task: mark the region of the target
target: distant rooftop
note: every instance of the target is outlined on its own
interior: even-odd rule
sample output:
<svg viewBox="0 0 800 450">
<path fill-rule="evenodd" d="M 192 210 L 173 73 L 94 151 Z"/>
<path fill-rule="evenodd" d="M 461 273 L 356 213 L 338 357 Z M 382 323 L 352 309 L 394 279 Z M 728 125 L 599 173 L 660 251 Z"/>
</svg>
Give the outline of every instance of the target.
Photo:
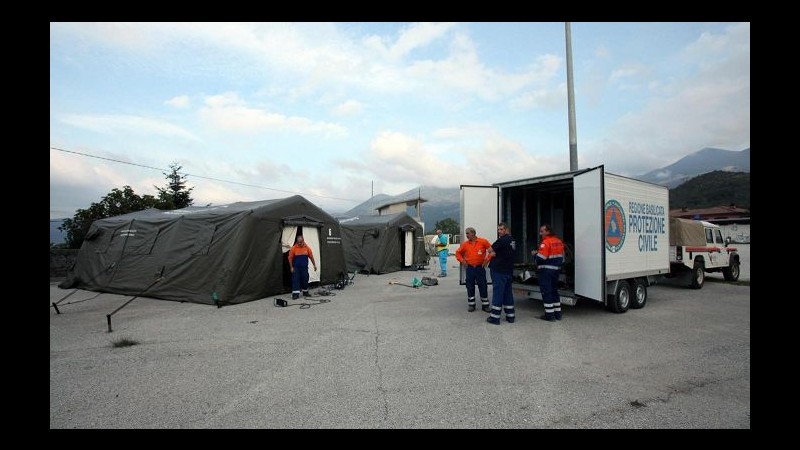
<svg viewBox="0 0 800 450">
<path fill-rule="evenodd" d="M 405 212 L 408 207 L 412 206 L 416 207 L 416 217 L 420 217 L 420 205 L 429 200 L 419 197 L 415 197 L 405 200 L 396 200 L 388 202 L 375 208 L 378 212 L 379 215 L 393 214 L 400 212 Z"/>
<path fill-rule="evenodd" d="M 746 209 L 736 207 L 734 204 L 729 206 L 718 206 L 707 208 L 691 209 L 683 208 L 670 210 L 669 217 L 683 218 L 701 220 L 710 220 L 710 221 L 727 219 L 728 220 L 750 218 L 750 211 Z"/>
</svg>

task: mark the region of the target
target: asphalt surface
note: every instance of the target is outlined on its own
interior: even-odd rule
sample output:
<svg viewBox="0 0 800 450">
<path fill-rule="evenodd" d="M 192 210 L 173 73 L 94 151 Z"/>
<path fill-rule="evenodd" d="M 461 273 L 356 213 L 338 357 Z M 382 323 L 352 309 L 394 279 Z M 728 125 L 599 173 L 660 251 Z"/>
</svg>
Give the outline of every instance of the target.
<svg viewBox="0 0 800 450">
<path fill-rule="evenodd" d="M 274 297 L 239 305 L 220 307 L 138 298 L 113 316 L 111 334 L 105 317 L 131 297 L 80 290 L 61 302 L 58 314 L 50 307 L 50 428 L 657 428 L 750 428 L 750 283 L 728 283 L 710 276 L 701 291 L 670 283 L 650 286 L 647 307 L 614 315 L 596 302 L 580 300 L 576 306 L 564 307 L 564 321 L 551 323 L 539 320 L 542 303 L 517 296 L 517 323 L 488 324 L 484 311 L 467 312 L 465 287 L 458 285 L 457 268 L 437 286 L 416 289 L 388 282 L 411 283 L 412 278 L 433 275 L 433 270 L 356 277 L 353 284 L 331 296 L 314 296 L 308 308 L 300 308 L 301 299 L 284 308 L 273 306 Z M 71 292 L 50 283 L 50 302 L 58 301 Z M 139 345 L 115 348 L 112 343 L 126 337 Z M 749 245 L 748 258 L 743 265 L 742 280 L 749 279 Z"/>
</svg>

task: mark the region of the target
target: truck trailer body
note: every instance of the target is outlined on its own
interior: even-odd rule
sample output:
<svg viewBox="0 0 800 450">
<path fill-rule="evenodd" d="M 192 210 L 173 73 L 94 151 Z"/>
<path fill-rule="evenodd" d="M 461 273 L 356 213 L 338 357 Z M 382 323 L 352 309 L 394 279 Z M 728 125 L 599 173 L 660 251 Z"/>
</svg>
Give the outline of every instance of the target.
<svg viewBox="0 0 800 450">
<path fill-rule="evenodd" d="M 543 224 L 550 224 L 555 234 L 563 240 L 566 248 L 565 263 L 559 278 L 559 293 L 563 304 L 574 305 L 579 297 L 600 302 L 616 313 L 646 306 L 648 286 L 670 271 L 669 243 L 669 195 L 666 187 L 604 172 L 604 166 L 500 183 L 489 186 L 461 186 L 461 227 L 476 227 L 477 234 L 492 242 L 496 236 L 497 223 L 506 222 L 517 243 L 514 289 L 524 291 L 529 298 L 541 299 L 532 252 L 538 248 L 539 239 L 538 229 Z"/>
</svg>

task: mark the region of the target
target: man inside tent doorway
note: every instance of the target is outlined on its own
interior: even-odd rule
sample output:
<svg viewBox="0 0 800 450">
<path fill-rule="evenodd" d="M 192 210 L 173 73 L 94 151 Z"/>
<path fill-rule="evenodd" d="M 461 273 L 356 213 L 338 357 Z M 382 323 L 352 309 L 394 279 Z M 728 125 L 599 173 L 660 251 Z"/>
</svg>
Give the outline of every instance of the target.
<svg viewBox="0 0 800 450">
<path fill-rule="evenodd" d="M 315 272 L 318 269 L 310 246 L 306 245 L 303 235 L 298 235 L 293 246 L 289 252 L 288 258 L 290 269 L 292 276 L 292 299 L 298 299 L 302 288 L 303 297 L 309 297 L 309 279 L 308 264 L 310 259 Z"/>
</svg>

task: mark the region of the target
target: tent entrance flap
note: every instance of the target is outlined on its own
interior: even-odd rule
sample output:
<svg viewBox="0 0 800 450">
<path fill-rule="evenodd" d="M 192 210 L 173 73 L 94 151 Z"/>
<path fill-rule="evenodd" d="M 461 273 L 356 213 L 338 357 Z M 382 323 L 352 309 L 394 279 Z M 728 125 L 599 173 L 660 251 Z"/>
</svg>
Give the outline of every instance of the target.
<svg viewBox="0 0 800 450">
<path fill-rule="evenodd" d="M 320 282 L 320 273 L 322 264 L 322 260 L 320 252 L 320 248 L 319 229 L 312 227 L 303 227 L 303 235 L 305 242 L 311 247 L 316 263 L 316 269 L 315 271 L 313 265 L 309 265 L 309 282 Z"/>
<path fill-rule="evenodd" d="M 405 231 L 404 252 L 404 266 L 407 267 L 411 266 L 413 263 L 413 252 L 414 236 L 413 231 Z"/>
</svg>

